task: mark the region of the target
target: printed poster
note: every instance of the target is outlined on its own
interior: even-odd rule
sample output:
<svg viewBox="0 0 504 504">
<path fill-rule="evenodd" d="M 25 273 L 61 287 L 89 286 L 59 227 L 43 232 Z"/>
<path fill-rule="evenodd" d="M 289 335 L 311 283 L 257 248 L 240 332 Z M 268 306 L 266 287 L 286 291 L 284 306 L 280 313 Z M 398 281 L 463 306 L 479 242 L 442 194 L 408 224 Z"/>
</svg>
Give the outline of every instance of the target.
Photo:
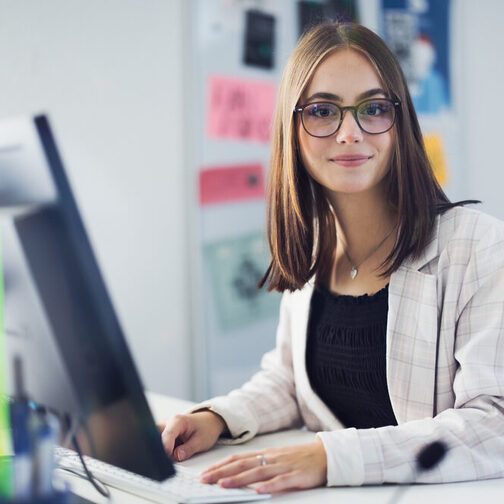
<svg viewBox="0 0 504 504">
<path fill-rule="evenodd" d="M 271 135 L 271 126 L 276 97 L 276 86 L 268 82 L 243 79 L 219 75 L 212 75 L 208 81 L 207 124 L 207 131 L 210 138 L 217 139 L 228 139 L 268 143 Z"/>
<path fill-rule="evenodd" d="M 251 164 L 232 166 L 216 166 L 202 170 L 199 174 L 200 204 L 203 206 L 214 204 L 230 202 L 264 199 L 265 193 L 265 185 L 262 165 L 259 163 Z"/>
<path fill-rule="evenodd" d="M 267 69 L 271 69 L 274 65 L 275 33 L 275 17 L 268 13 L 253 9 L 246 11 L 245 32 L 244 57 L 244 63 L 249 65 Z"/>
<path fill-rule="evenodd" d="M 382 0 L 384 37 L 387 43 L 398 59 L 405 74 L 416 111 L 423 114 L 436 114 L 445 108 L 449 108 L 451 104 L 450 82 L 449 47 L 450 28 L 449 23 L 450 0 Z"/>
<path fill-rule="evenodd" d="M 444 187 L 447 183 L 449 179 L 449 176 L 444 148 L 442 137 L 438 134 L 430 134 L 423 137 L 425 148 L 436 178 L 439 184 Z"/>
<path fill-rule="evenodd" d="M 268 292 L 266 288 L 258 289 L 257 284 L 265 272 L 269 264 L 269 251 L 263 233 L 255 233 L 210 243 L 204 246 L 204 255 L 206 264 L 210 271 L 213 303 L 216 308 L 220 327 L 224 332 L 246 326 L 261 320 L 278 316 L 280 297 L 278 293 Z"/>
</svg>

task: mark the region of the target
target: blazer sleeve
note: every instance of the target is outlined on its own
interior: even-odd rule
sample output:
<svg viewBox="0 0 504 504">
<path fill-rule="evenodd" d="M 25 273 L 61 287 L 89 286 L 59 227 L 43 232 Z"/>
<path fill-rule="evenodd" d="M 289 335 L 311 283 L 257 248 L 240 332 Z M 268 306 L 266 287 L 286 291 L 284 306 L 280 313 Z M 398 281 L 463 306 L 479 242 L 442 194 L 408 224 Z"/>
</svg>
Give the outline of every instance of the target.
<svg viewBox="0 0 504 504">
<path fill-rule="evenodd" d="M 220 415 L 226 423 L 232 439 L 221 438 L 220 442 L 231 444 L 246 442 L 257 434 L 289 428 L 302 426 L 302 422 L 296 398 L 292 359 L 290 307 L 290 293 L 284 293 L 281 301 L 279 322 L 277 332 L 275 349 L 265 354 L 261 362 L 261 370 L 240 388 L 232 391 L 225 396 L 216 397 L 194 407 L 190 412 L 208 409 Z"/>
<path fill-rule="evenodd" d="M 454 407 L 443 411 L 435 417 L 412 421 L 396 426 L 359 430 L 353 429 L 317 433 L 325 445 L 328 461 L 328 485 L 352 485 L 406 482 L 447 482 L 504 477 L 504 262 L 503 257 L 504 241 L 500 240 L 491 246 L 486 246 L 472 257 L 462 283 L 461 300 L 467 294 L 467 301 L 461 302 L 455 337 L 454 356 L 458 365 L 453 379 Z M 425 473 L 415 474 L 415 457 L 426 444 L 437 440 L 445 442 L 448 448 L 447 457 L 435 468 Z"/>
</svg>

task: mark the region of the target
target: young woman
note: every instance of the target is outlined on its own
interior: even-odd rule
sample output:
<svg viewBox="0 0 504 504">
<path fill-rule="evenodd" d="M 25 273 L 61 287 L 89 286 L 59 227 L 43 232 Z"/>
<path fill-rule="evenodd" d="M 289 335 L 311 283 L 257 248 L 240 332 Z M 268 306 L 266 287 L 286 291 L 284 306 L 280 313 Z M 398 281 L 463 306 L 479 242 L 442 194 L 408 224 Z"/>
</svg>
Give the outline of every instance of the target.
<svg viewBox="0 0 504 504">
<path fill-rule="evenodd" d="M 403 74 L 392 53 L 378 36 L 362 26 L 351 24 L 323 24 L 306 33 L 289 60 L 280 87 L 273 132 L 268 227 L 272 261 L 263 281 L 272 289 L 283 292 L 276 348 L 263 357 L 262 370 L 240 389 L 196 407 L 191 413 L 167 420 L 162 436 L 166 451 L 180 461 L 213 446 L 219 437 L 228 442 L 243 443 L 257 434 L 302 425 L 318 433 L 314 443 L 235 456 L 207 470 L 201 478 L 229 487 L 253 484 L 259 493 L 327 485 L 355 485 L 407 481 L 412 475 L 416 454 L 427 444 L 441 438 L 449 447 L 449 456 L 435 469 L 419 476 L 418 481 L 437 482 L 504 477 L 504 225 L 497 220 L 448 200 L 435 179 L 424 149 L 421 132 Z"/>
</svg>

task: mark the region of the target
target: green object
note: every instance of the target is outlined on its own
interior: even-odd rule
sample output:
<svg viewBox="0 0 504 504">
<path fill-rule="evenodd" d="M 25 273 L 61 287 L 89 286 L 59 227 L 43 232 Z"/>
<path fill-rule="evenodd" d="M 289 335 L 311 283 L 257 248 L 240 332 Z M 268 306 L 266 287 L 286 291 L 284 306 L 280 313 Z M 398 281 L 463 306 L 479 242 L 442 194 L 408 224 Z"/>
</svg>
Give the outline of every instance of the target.
<svg viewBox="0 0 504 504">
<path fill-rule="evenodd" d="M 0 236 L 0 458 L 0 497 L 10 497 L 12 494 L 12 466 L 10 454 L 12 454 L 10 417 L 8 397 L 6 393 L 7 387 L 6 348 L 5 339 L 4 316 L 4 292 L 3 269 L 3 264 L 1 244 L 1 234 Z"/>
<path fill-rule="evenodd" d="M 224 332 L 250 325 L 258 321 L 278 316 L 280 297 L 279 293 L 267 292 L 266 288 L 258 289 L 257 284 L 264 274 L 269 264 L 269 252 L 265 241 L 261 233 L 254 233 L 208 244 L 204 246 L 204 254 L 206 262 L 209 267 L 212 281 L 212 298 L 217 311 L 219 325 Z"/>
</svg>

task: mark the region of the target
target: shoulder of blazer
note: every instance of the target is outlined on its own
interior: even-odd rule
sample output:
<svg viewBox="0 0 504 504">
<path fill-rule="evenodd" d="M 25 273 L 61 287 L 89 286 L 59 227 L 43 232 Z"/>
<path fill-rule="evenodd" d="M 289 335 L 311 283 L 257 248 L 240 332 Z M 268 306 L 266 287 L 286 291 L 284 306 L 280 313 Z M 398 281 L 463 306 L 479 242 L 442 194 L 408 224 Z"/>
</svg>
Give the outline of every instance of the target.
<svg viewBox="0 0 504 504">
<path fill-rule="evenodd" d="M 444 251 L 451 251 L 452 255 L 459 253 L 466 257 L 466 261 L 476 252 L 495 245 L 504 244 L 504 222 L 479 210 L 462 207 L 455 207 L 436 217 L 430 241 L 417 259 L 409 258 L 405 260 L 401 266 L 408 269 L 420 270 L 433 260 L 440 256 Z M 504 246 L 502 252 L 504 258 Z"/>
</svg>

